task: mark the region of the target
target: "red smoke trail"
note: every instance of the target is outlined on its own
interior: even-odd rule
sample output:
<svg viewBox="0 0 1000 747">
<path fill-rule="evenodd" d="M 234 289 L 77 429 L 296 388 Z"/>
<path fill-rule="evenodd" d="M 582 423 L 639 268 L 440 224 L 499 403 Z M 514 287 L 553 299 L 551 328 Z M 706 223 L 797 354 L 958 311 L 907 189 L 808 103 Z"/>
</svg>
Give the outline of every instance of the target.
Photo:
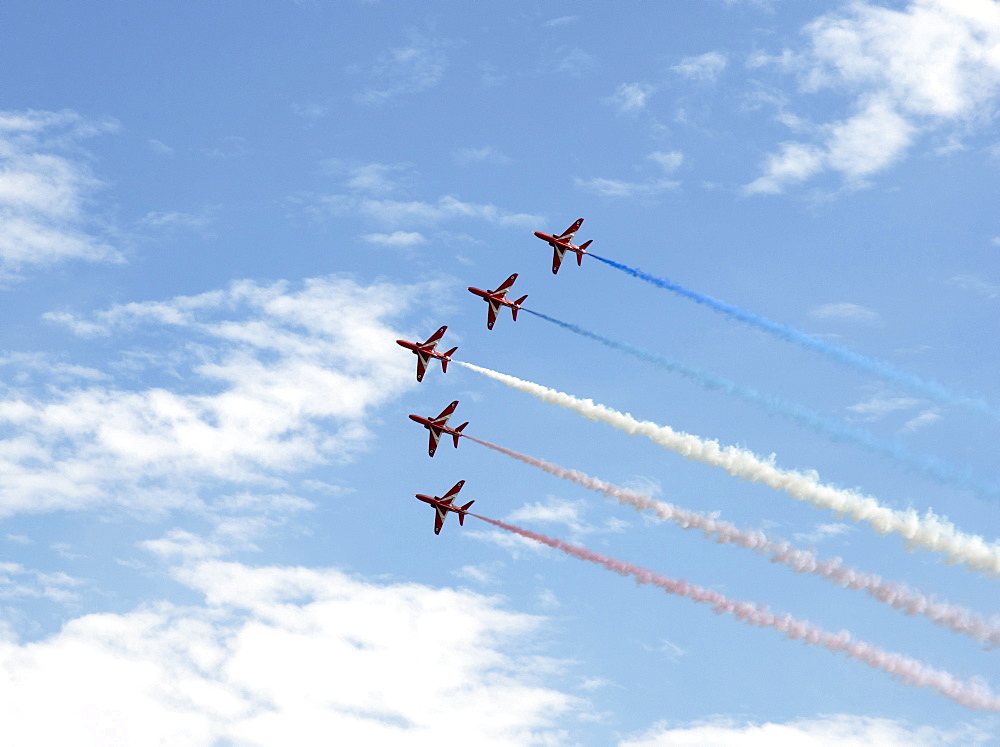
<svg viewBox="0 0 1000 747">
<path fill-rule="evenodd" d="M 656 574 L 647 569 L 602 555 L 581 547 L 503 522 L 472 514 L 487 523 L 559 550 L 577 558 L 601 565 L 620 575 L 633 577 L 637 583 L 654 585 L 669 593 L 683 596 L 695 602 L 710 605 L 717 614 L 729 614 L 750 625 L 773 628 L 783 633 L 789 638 L 825 648 L 835 653 L 843 653 L 914 687 L 928 687 L 970 709 L 1000 712 L 1000 698 L 985 685 L 975 681 L 962 682 L 950 673 L 934 669 L 915 659 L 883 650 L 866 642 L 853 640 L 848 632 L 831 633 L 808 622 L 788 615 L 779 615 L 756 603 L 732 600 L 717 592 Z"/>
<path fill-rule="evenodd" d="M 800 550 L 787 541 L 768 538 L 762 531 L 741 529 L 734 524 L 703 515 L 593 477 L 577 470 L 572 470 L 466 435 L 468 439 L 561 478 L 571 481 L 640 510 L 646 510 L 685 529 L 699 530 L 721 544 L 732 544 L 770 556 L 772 562 L 781 563 L 795 572 L 813 574 L 846 588 L 864 591 L 880 602 L 890 605 L 908 615 L 922 614 L 936 624 L 994 646 L 1000 645 L 1000 625 L 960 606 L 936 601 L 924 594 L 901 583 L 883 580 L 880 576 L 843 566 L 840 558 L 821 559 L 812 551 Z"/>
</svg>

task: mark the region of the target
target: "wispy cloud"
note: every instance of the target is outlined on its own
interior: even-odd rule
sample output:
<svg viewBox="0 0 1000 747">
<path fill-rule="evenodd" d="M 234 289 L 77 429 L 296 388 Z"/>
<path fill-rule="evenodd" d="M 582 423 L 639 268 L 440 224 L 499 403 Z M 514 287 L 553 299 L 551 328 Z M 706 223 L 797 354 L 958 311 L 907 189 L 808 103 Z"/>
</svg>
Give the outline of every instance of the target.
<svg viewBox="0 0 1000 747">
<path fill-rule="evenodd" d="M 806 533 L 796 533 L 792 535 L 797 541 L 812 544 L 817 544 L 822 541 L 831 537 L 836 537 L 854 530 L 853 526 L 841 523 L 824 523 L 816 526 L 813 531 Z"/>
<path fill-rule="evenodd" d="M 410 44 L 393 48 L 381 53 L 368 73 L 376 82 L 357 96 L 358 101 L 365 104 L 383 104 L 401 95 L 420 93 L 437 85 L 443 77 L 447 66 L 447 58 L 444 44 L 416 33 L 410 33 Z"/>
<path fill-rule="evenodd" d="M 863 402 L 848 406 L 848 410 L 862 420 L 873 421 L 881 419 L 893 412 L 911 409 L 922 403 L 920 399 L 908 397 L 875 397 Z"/>
<path fill-rule="evenodd" d="M 621 113 L 635 113 L 646 108 L 649 98 L 656 90 L 654 86 L 641 83 L 622 83 L 611 97 L 604 99 L 604 103 L 616 106 Z"/>
<path fill-rule="evenodd" d="M 677 189 L 680 185 L 680 181 L 663 178 L 653 178 L 643 181 L 630 181 L 596 177 L 589 179 L 574 178 L 574 183 L 577 187 L 603 196 L 627 198 L 655 195 L 667 191 Z M 646 158 L 657 164 L 663 172 L 670 173 L 677 169 L 683 161 L 683 155 L 678 152 L 654 152 Z"/>
<path fill-rule="evenodd" d="M 410 248 L 427 242 L 426 238 L 418 232 L 412 232 L 396 231 L 390 234 L 377 233 L 364 235 L 363 238 L 366 242 L 382 246 L 397 248 Z"/>
<path fill-rule="evenodd" d="M 924 411 L 907 421 L 900 430 L 900 434 L 911 434 L 940 420 L 941 416 L 940 410 L 936 408 L 932 408 Z"/>
<path fill-rule="evenodd" d="M 991 299 L 995 299 L 1000 298 L 1000 284 L 986 280 L 974 275 L 960 275 L 951 278 L 948 282 L 951 286 L 964 290 L 976 293 Z"/>
<path fill-rule="evenodd" d="M 511 162 L 511 159 L 492 146 L 486 146 L 479 148 L 466 148 L 458 150 L 454 154 L 454 160 L 460 165 L 468 165 L 482 163 L 505 165 Z"/>
<path fill-rule="evenodd" d="M 857 304 L 845 302 L 823 304 L 810 310 L 808 315 L 812 318 L 825 321 L 834 320 L 867 323 L 874 323 L 880 320 L 879 313 Z"/>
<path fill-rule="evenodd" d="M 727 65 L 727 56 L 714 50 L 703 54 L 684 58 L 670 69 L 686 78 L 707 82 L 714 82 L 720 75 Z"/>
<path fill-rule="evenodd" d="M 685 725 L 660 723 L 645 732 L 619 742 L 619 747 L 652 747 L 669 744 L 716 744 L 734 747 L 754 747 L 767 744 L 809 745 L 855 744 L 906 745 L 910 747 L 939 747 L 943 745 L 986 744 L 992 737 L 977 726 L 966 725 L 950 730 L 926 726 L 916 727 L 903 721 L 850 715 L 832 715 L 809 719 L 799 719 L 783 723 L 767 722 L 749 722 L 723 717 L 718 717 Z"/>
<path fill-rule="evenodd" d="M 72 111 L 44 112 L 30 111 L 0 111 L 0 278 L 15 277 L 26 267 L 56 263 L 72 259 L 109 262 L 123 262 L 120 253 L 97 235 L 102 231 L 96 216 L 88 214 L 89 203 L 101 182 L 91 174 L 85 160 L 77 154 L 81 139 L 115 130 L 113 122 L 88 121 Z"/>
<path fill-rule="evenodd" d="M 282 496 L 286 477 L 320 464 L 348 459 L 371 438 L 363 422 L 368 412 L 411 386 L 411 363 L 396 354 L 388 321 L 404 309 L 417 288 L 380 284 L 362 286 L 339 277 L 319 277 L 300 284 L 237 282 L 224 289 L 164 301 L 123 304 L 82 318 L 65 312 L 46 316 L 85 336 L 103 335 L 108 338 L 152 334 L 162 349 L 164 341 L 175 341 L 171 364 L 186 383 L 181 392 L 158 387 L 129 388 L 122 376 L 65 388 L 54 382 L 24 390 L 0 390 L 0 427 L 13 429 L 0 458 L 0 515 L 111 506 L 131 511 L 161 512 L 175 508 L 245 513 L 248 492 L 258 497 L 260 514 L 302 509 Z"/>
<path fill-rule="evenodd" d="M 337 215 L 351 214 L 358 215 L 388 228 L 406 225 L 437 225 L 449 221 L 465 219 L 479 220 L 503 227 L 529 228 L 545 221 L 540 216 L 526 213 L 514 213 L 490 204 L 464 202 L 452 196 L 441 196 L 436 202 L 412 201 L 367 198 L 349 195 L 330 195 L 319 199 L 317 209 Z"/>
</svg>

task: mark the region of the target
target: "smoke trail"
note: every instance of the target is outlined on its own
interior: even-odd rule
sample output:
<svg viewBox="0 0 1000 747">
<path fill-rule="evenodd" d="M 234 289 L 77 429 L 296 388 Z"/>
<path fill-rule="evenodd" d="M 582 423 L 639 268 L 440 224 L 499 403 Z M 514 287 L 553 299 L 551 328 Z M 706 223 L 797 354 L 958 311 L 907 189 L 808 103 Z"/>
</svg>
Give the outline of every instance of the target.
<svg viewBox="0 0 1000 747">
<path fill-rule="evenodd" d="M 801 331 L 707 295 L 684 287 L 677 283 L 590 253 L 591 257 L 659 287 L 669 290 L 768 332 L 782 339 L 822 353 L 829 357 L 860 369 L 883 380 L 904 386 L 921 393 L 941 403 L 960 406 L 995 417 L 1000 417 L 1000 410 L 981 399 L 958 393 L 934 381 L 925 379 L 899 369 L 887 362 L 869 357 L 813 337 Z"/>
<path fill-rule="evenodd" d="M 824 434 L 835 440 L 853 442 L 875 453 L 887 456 L 904 466 L 948 485 L 971 489 L 983 496 L 1000 496 L 1000 485 L 985 483 L 974 478 L 968 470 L 960 470 L 934 457 L 915 454 L 898 442 L 880 438 L 860 428 L 855 428 L 807 409 L 768 395 L 697 368 L 690 367 L 666 357 L 606 337 L 531 309 L 523 308 L 524 311 L 585 337 L 595 340 L 610 348 L 621 351 L 679 374 L 708 389 L 721 391 L 763 407 L 770 413 L 779 415 Z"/>
<path fill-rule="evenodd" d="M 922 518 L 914 510 L 898 511 L 882 506 L 873 497 L 819 483 L 817 474 L 780 469 L 771 461 L 764 461 L 749 451 L 732 446 L 722 448 L 717 441 L 710 441 L 647 421 L 641 421 L 602 405 L 504 374 L 457 360 L 462 366 L 538 398 L 544 402 L 569 409 L 590 420 L 604 422 L 630 435 L 642 436 L 689 459 L 725 469 L 729 474 L 783 491 L 792 497 L 849 517 L 855 522 L 868 522 L 878 534 L 897 533 L 906 539 L 910 548 L 921 548 L 945 553 L 948 561 L 1000 577 L 1000 545 L 987 543 L 982 537 L 963 533 L 946 520 L 928 511 Z"/>
<path fill-rule="evenodd" d="M 814 552 L 797 549 L 787 541 L 769 538 L 761 531 L 740 529 L 734 524 L 703 515 L 593 477 L 577 470 L 568 469 L 467 435 L 469 440 L 540 469 L 554 476 L 571 481 L 641 511 L 646 510 L 687 530 L 700 530 L 707 537 L 714 537 L 718 543 L 736 545 L 770 557 L 772 562 L 783 564 L 795 572 L 813 574 L 846 588 L 864 591 L 877 600 L 909 615 L 922 614 L 938 625 L 969 636 L 992 647 L 1000 644 L 1000 620 L 995 618 L 988 622 L 981 616 L 959 606 L 935 601 L 926 595 L 901 583 L 885 581 L 879 576 L 843 566 L 842 558 L 820 559 Z"/>
<path fill-rule="evenodd" d="M 717 614 L 731 614 L 737 619 L 753 626 L 774 628 L 789 638 L 825 648 L 835 653 L 843 653 L 914 687 L 926 687 L 970 709 L 1000 711 L 1000 698 L 984 685 L 976 681 L 962 682 L 950 673 L 934 669 L 915 659 L 883 650 L 871 644 L 853 640 L 847 631 L 832 633 L 810 623 L 787 615 L 777 615 L 758 603 L 732 600 L 717 592 L 656 574 L 644 568 L 595 553 L 585 548 L 502 522 L 473 514 L 487 523 L 559 550 L 574 557 L 601 565 L 622 576 L 631 576 L 640 584 L 652 584 L 669 593 L 685 597 L 697 603 L 710 605 Z"/>
</svg>

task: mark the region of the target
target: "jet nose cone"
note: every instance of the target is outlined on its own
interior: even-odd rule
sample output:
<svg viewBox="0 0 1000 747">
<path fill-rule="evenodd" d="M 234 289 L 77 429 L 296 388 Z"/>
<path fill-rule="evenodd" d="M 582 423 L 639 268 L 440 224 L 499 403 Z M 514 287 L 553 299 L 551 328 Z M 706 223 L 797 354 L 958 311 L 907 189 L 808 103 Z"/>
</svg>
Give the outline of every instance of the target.
<svg viewBox="0 0 1000 747">
<path fill-rule="evenodd" d="M 547 237 L 542 232 L 536 231 L 535 230 L 534 235 L 535 236 L 543 239 Z"/>
<path fill-rule="evenodd" d="M 409 416 L 408 414 L 409 420 L 410 419 L 415 422 L 420 422 L 419 417 L 414 414 L 410 414 Z"/>
</svg>

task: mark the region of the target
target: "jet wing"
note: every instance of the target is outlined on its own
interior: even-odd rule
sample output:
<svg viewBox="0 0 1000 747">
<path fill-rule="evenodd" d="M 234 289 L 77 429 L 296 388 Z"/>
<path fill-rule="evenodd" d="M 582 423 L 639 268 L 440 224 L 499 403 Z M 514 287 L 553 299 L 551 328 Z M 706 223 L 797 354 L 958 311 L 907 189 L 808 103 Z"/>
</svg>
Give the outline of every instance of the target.
<svg viewBox="0 0 1000 747">
<path fill-rule="evenodd" d="M 446 502 L 450 499 L 454 499 L 454 497 L 458 495 L 464 485 L 465 480 L 459 480 L 442 498 L 442 502 Z"/>
<path fill-rule="evenodd" d="M 508 277 L 506 281 L 502 284 L 494 291 L 491 293 L 498 295 L 502 297 L 506 295 L 506 293 L 513 284 L 519 274 L 514 273 Z"/>
<path fill-rule="evenodd" d="M 426 370 L 427 364 L 430 358 L 424 353 L 417 352 L 417 369 L 416 378 L 418 382 L 421 382 Z"/>
<path fill-rule="evenodd" d="M 436 417 L 432 419 L 432 422 L 439 425 L 445 425 L 459 403 L 458 401 L 453 401 Z"/>
<path fill-rule="evenodd" d="M 436 451 L 441 435 L 441 431 L 433 428 L 429 428 L 429 445 L 428 450 L 429 456 L 433 457 Z"/>
<path fill-rule="evenodd" d="M 553 255 L 552 270 L 553 274 L 557 274 L 559 268 L 560 268 L 566 248 L 556 244 L 552 244 L 554 251 Z"/>
<path fill-rule="evenodd" d="M 572 240 L 575 234 L 579 229 L 584 221 L 584 219 L 580 218 L 575 222 L 563 233 L 556 237 L 558 240 L 568 242 Z"/>
<path fill-rule="evenodd" d="M 488 318 L 487 325 L 488 329 L 492 329 L 498 316 L 499 304 L 492 298 L 487 298 L 488 306 Z"/>
<path fill-rule="evenodd" d="M 428 347 L 435 348 L 438 341 L 440 340 L 447 328 L 445 324 L 429 337 L 427 341 L 421 344 L 420 347 Z"/>
<path fill-rule="evenodd" d="M 438 535 L 443 527 L 444 519 L 447 513 L 446 511 L 438 507 L 435 507 L 435 518 L 434 533 Z"/>
</svg>

